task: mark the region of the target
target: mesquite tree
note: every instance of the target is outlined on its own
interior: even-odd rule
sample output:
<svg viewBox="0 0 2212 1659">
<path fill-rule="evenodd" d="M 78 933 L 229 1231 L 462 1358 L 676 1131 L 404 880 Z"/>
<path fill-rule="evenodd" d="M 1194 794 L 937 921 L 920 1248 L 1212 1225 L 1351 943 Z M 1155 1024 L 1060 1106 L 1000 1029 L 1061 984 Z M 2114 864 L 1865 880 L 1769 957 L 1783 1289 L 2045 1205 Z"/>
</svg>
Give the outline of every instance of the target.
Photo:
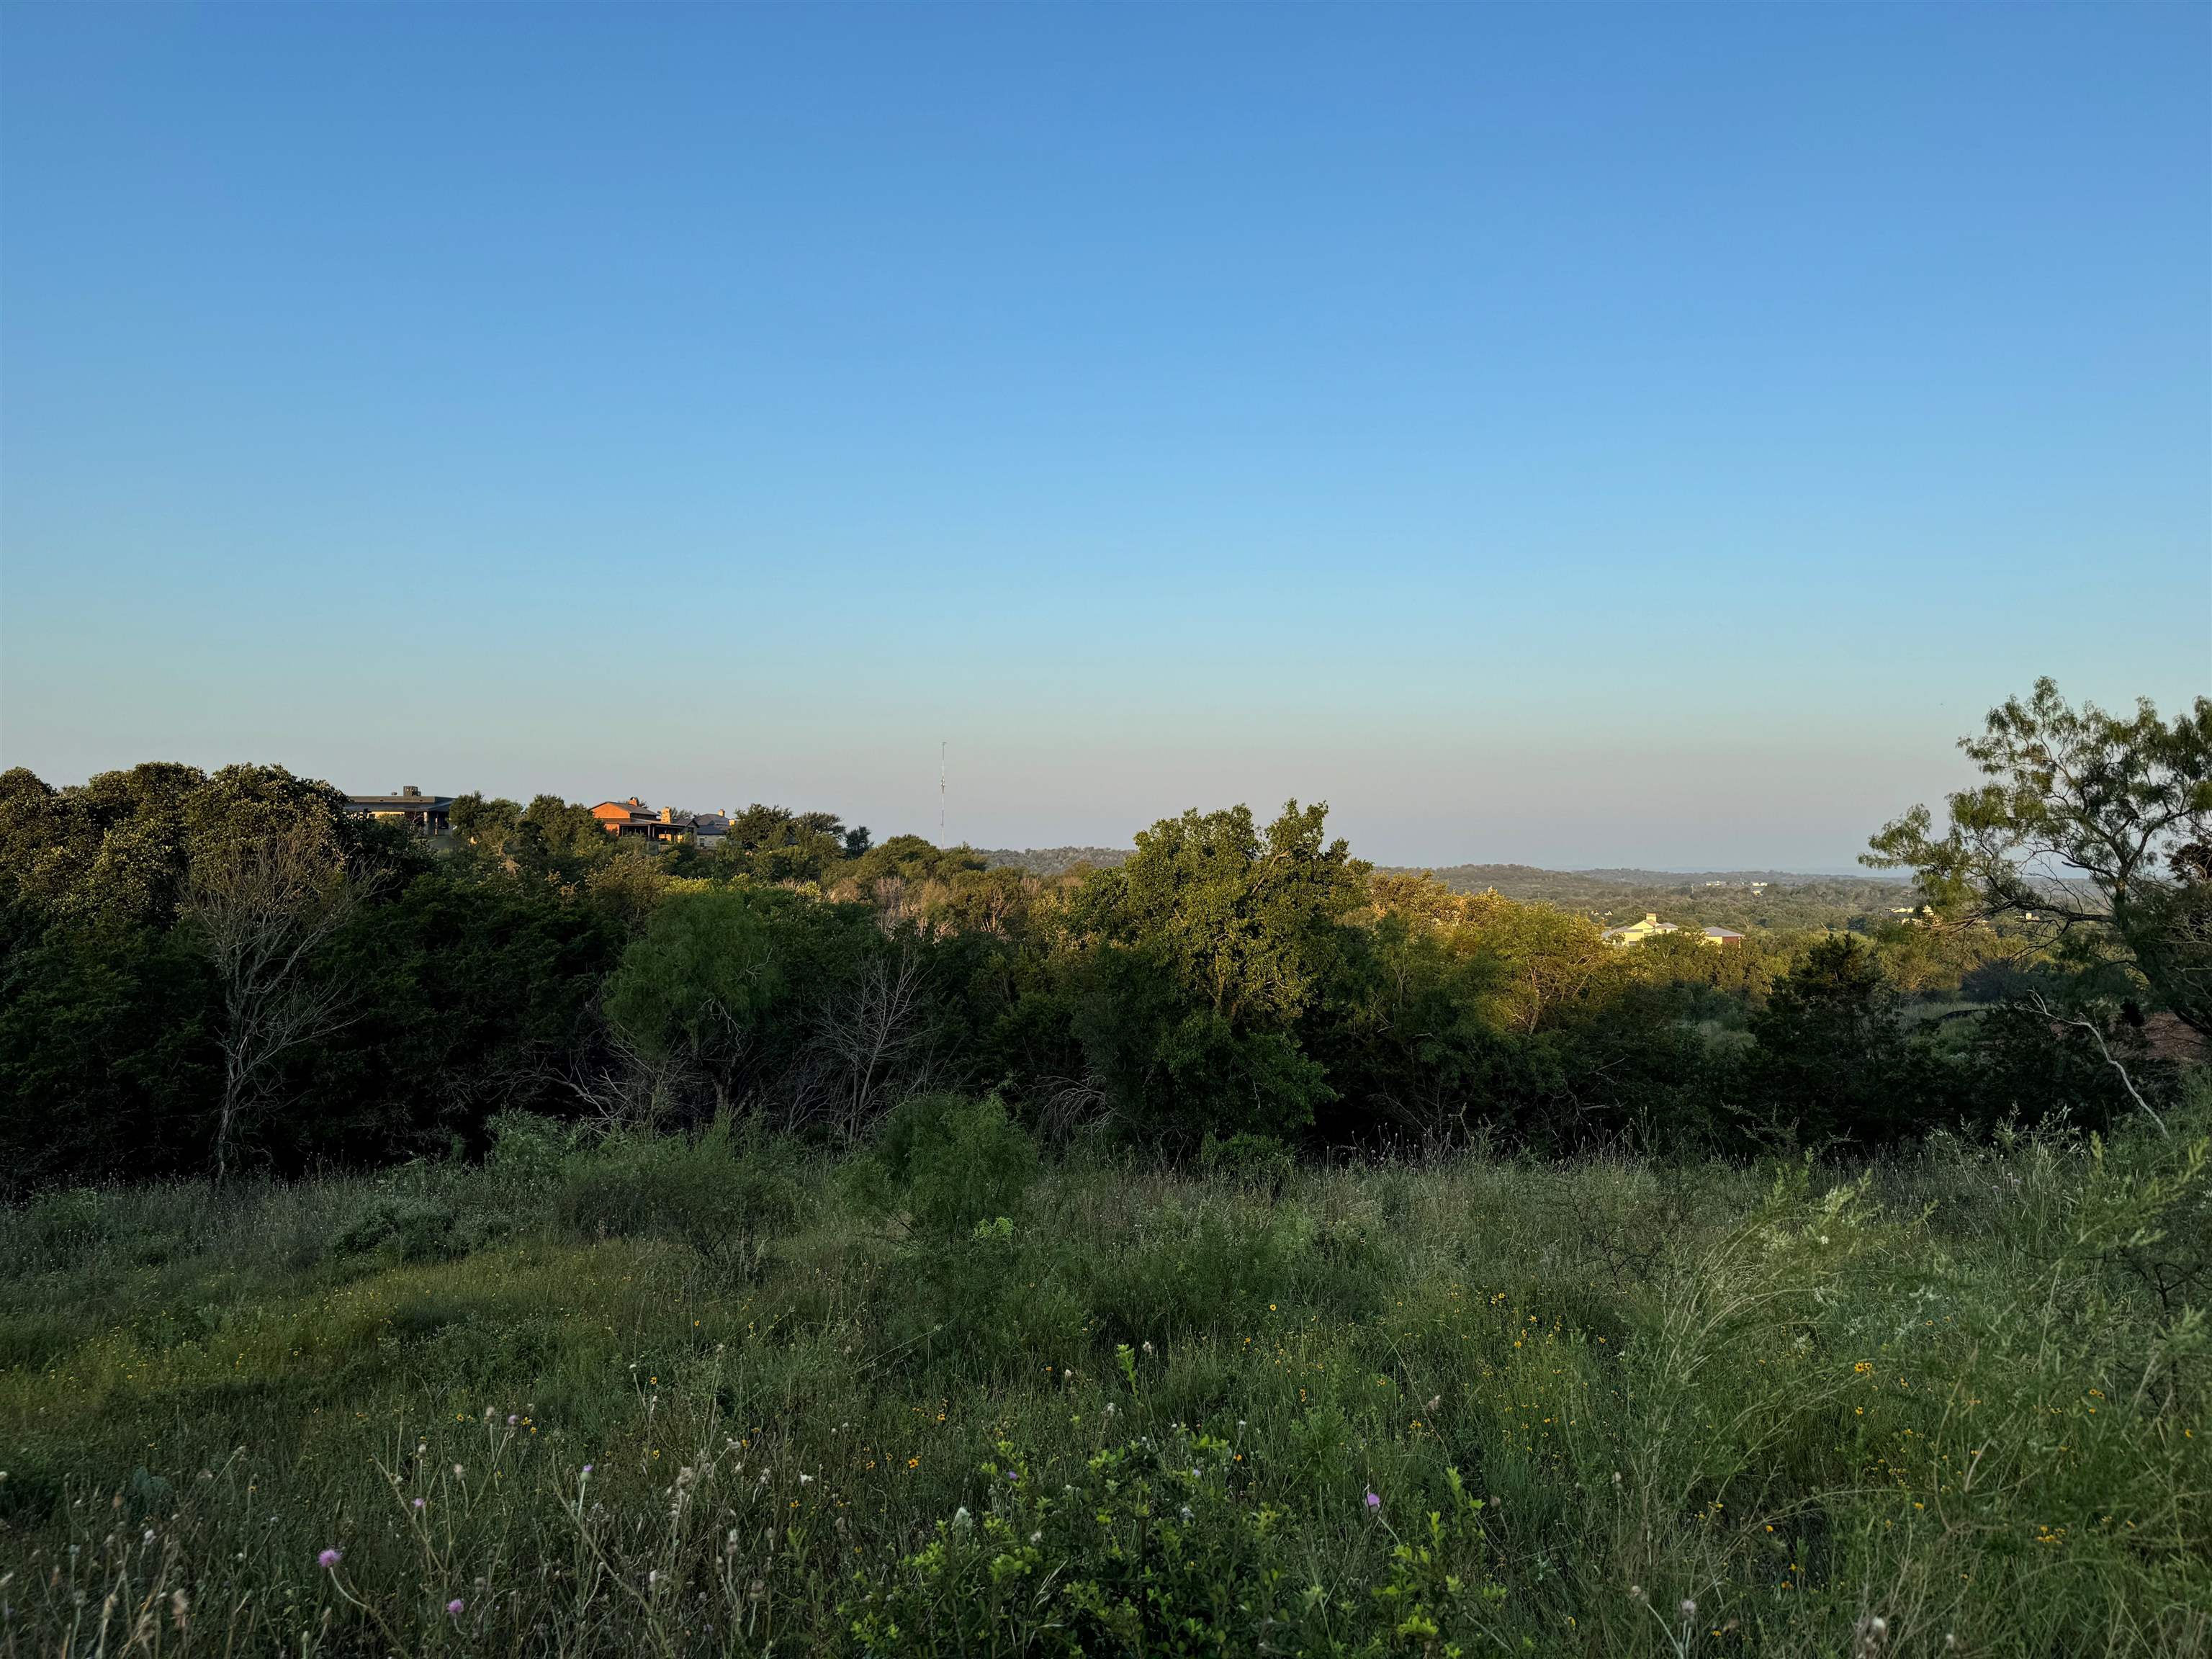
<svg viewBox="0 0 2212 1659">
<path fill-rule="evenodd" d="M 1985 781 L 1948 797 L 1948 828 L 1936 836 L 1929 808 L 1918 805 L 1873 837 L 1865 864 L 1914 870 L 1926 901 L 1948 920 L 2013 918 L 2109 946 L 2179 1018 L 2212 1036 L 2212 987 L 2207 984 L 2209 839 L 2212 839 L 2212 699 L 2197 696 L 2190 710 L 2166 721 L 2146 698 L 2130 716 L 2069 704 L 2046 677 L 2026 702 L 2014 697 L 1989 714 L 1984 733 L 1960 743 Z"/>
</svg>

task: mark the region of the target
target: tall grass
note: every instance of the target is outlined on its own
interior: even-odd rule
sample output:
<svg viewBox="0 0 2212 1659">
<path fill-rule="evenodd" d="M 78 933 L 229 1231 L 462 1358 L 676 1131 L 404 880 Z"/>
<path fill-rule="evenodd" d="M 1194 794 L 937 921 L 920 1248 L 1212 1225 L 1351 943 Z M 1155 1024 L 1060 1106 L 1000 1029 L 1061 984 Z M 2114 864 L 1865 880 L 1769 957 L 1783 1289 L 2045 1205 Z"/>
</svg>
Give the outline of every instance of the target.
<svg viewBox="0 0 2212 1659">
<path fill-rule="evenodd" d="M 1869 1170 L 1492 1160 L 1182 1174 L 1099 1156 L 1061 1160 L 979 1226 L 924 1225 L 899 1172 L 731 1137 L 569 1151 L 524 1127 L 490 1163 L 289 1187 L 157 1187 L 54 1195 L 0 1217 L 0 1646 L 14 1654 L 1392 1653 L 2191 1655 L 2212 1651 L 2204 1303 L 2212 1256 L 2203 1140 L 2027 1139 L 1984 1150 L 1941 1143 Z"/>
</svg>

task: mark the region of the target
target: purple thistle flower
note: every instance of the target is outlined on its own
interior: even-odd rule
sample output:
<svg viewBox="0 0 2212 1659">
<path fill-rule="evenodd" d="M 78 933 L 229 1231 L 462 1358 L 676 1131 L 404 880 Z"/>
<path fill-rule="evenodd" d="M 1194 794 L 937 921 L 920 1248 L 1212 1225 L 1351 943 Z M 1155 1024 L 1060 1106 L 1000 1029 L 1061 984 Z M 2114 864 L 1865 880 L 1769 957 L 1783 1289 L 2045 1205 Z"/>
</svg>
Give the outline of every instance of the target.
<svg viewBox="0 0 2212 1659">
<path fill-rule="evenodd" d="M 1369 1510 L 1378 1510 L 1382 1504 L 1378 1494 L 1370 1489 L 1364 1493 L 1364 1503 Z"/>
<path fill-rule="evenodd" d="M 317 1557 L 318 1565 L 325 1570 L 333 1568 L 342 1560 L 342 1552 L 335 1547 L 323 1549 Z"/>
<path fill-rule="evenodd" d="M 417 1510 L 422 1510 L 426 1507 L 424 1498 L 418 1497 L 413 1500 L 412 1507 Z"/>
<path fill-rule="evenodd" d="M 595 1465 L 588 1463 L 583 1466 L 582 1472 L 583 1475 L 589 1476 L 593 1471 Z"/>
<path fill-rule="evenodd" d="M 507 1419 L 507 1425 L 513 1427 L 518 1424 L 518 1418 L 516 1414 L 510 1413 Z"/>
<path fill-rule="evenodd" d="M 457 1616 L 463 1612 L 465 1604 L 462 1598 L 457 1597 L 447 1602 L 447 1610 L 449 1615 Z"/>
</svg>

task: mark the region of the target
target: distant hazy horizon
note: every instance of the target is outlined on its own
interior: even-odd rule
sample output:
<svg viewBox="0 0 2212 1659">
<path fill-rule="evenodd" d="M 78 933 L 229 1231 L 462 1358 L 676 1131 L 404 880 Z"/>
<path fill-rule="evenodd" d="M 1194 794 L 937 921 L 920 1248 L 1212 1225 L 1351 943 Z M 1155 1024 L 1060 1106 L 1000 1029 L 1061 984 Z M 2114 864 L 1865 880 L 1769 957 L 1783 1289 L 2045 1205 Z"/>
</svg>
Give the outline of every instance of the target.
<svg viewBox="0 0 2212 1659">
<path fill-rule="evenodd" d="M 1462 866 L 1515 865 L 1569 873 L 1595 874 L 1623 870 L 1670 876 L 1765 875 L 1877 878 L 1881 874 L 1851 861 L 1828 866 L 1715 860 L 1682 864 L 1631 857 L 1570 860 L 1561 852 L 1539 856 L 1507 856 L 1480 849 L 1443 855 L 1376 851 L 1375 839 L 1347 828 L 1344 815 L 1332 809 L 1331 832 L 1350 838 L 1355 855 L 1390 867 L 1441 869 Z M 631 787 L 579 791 L 524 785 L 505 788 L 480 787 L 478 793 L 523 801 L 546 792 L 583 805 L 637 795 L 651 805 L 735 811 L 758 802 L 803 810 L 841 811 L 849 824 L 866 824 L 876 842 L 906 833 L 938 842 L 940 828 L 933 817 L 927 823 L 887 818 L 881 821 L 844 811 L 835 799 L 726 791 L 717 796 L 653 794 Z M 957 830 L 948 811 L 942 845 L 966 845 L 984 852 L 1041 852 L 1077 848 L 1128 851 L 1139 832 L 1183 808 L 1170 808 L 1133 823 L 1126 834 L 1021 840 Z M 293 764 L 295 775 L 319 778 L 353 794 L 388 793 L 412 783 L 430 795 L 452 795 L 470 792 L 415 780 L 363 781 L 331 776 Z M 1201 811 L 1241 804 L 1249 806 L 1263 823 L 1282 802 L 1224 798 L 1187 802 Z M 269 757 L 238 757 L 210 761 L 167 754 L 141 756 L 142 761 L 180 761 L 210 770 L 234 761 L 287 764 Z M 41 773 L 43 781 L 58 788 L 82 784 L 88 776 Z M 27 764 L 11 757 L 8 765 Z"/>
<path fill-rule="evenodd" d="M 1327 799 L 1336 829 L 1376 861 L 1843 871 L 1882 821 L 1966 781 L 1954 741 L 2045 673 L 2072 696 L 2179 708 L 2212 681 L 2212 8 L 100 8 L 14 5 L 0 27 L 0 760 L 62 782 L 145 759 L 276 761 L 347 787 L 830 808 L 878 832 L 937 835 L 939 744 L 950 744 L 947 838 L 1006 848 L 1114 843 L 1184 807 Z"/>
</svg>

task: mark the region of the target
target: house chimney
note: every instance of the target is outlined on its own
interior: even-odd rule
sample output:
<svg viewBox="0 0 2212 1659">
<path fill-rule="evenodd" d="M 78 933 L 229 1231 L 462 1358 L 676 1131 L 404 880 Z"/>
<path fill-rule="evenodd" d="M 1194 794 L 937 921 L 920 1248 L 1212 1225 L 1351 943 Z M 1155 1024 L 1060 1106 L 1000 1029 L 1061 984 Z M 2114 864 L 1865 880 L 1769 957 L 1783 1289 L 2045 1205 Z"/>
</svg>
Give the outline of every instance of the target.
<svg viewBox="0 0 2212 1659">
<path fill-rule="evenodd" d="M 411 784 L 402 787 L 400 793 L 403 797 L 419 797 L 421 793 L 419 787 Z"/>
</svg>

